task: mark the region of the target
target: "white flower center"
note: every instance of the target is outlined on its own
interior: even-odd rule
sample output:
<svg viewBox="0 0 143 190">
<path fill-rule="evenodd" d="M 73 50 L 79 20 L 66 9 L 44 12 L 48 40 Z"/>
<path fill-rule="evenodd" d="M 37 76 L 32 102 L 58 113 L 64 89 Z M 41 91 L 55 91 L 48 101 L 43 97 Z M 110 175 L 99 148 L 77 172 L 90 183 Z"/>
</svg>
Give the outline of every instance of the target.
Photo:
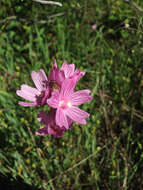
<svg viewBox="0 0 143 190">
<path fill-rule="evenodd" d="M 70 107 L 72 106 L 72 103 L 71 102 L 67 102 L 67 106 Z"/>
<path fill-rule="evenodd" d="M 68 107 L 69 109 L 72 105 L 73 104 L 69 101 L 68 101 L 63 100 L 59 101 L 59 107 L 63 108 L 63 109 Z"/>
<path fill-rule="evenodd" d="M 40 96 L 41 95 L 41 91 L 38 91 L 38 96 Z"/>
</svg>

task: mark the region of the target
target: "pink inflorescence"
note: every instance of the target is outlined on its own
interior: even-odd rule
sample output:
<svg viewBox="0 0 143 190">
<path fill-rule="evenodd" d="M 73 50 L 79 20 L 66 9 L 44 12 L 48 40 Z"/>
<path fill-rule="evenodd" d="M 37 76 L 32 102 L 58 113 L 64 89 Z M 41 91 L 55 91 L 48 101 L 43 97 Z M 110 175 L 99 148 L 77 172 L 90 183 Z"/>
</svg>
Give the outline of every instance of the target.
<svg viewBox="0 0 143 190">
<path fill-rule="evenodd" d="M 96 30 L 97 28 L 97 24 L 95 22 L 92 26 L 92 30 Z"/>
<path fill-rule="evenodd" d="M 86 121 L 85 119 L 89 117 L 89 113 L 82 110 L 78 107 L 80 105 L 91 100 L 93 98 L 89 95 L 90 93 L 90 89 L 75 91 L 75 86 L 82 76 L 84 76 L 85 72 L 75 68 L 75 64 L 69 64 L 65 61 L 60 69 L 58 69 L 56 59 L 54 65 L 50 73 L 48 78 L 43 70 L 41 68 L 38 72 L 32 71 L 31 76 L 36 88 L 31 87 L 25 84 L 21 85 L 21 89 L 16 91 L 17 95 L 31 102 L 27 102 L 19 101 L 19 105 L 27 107 L 30 106 L 41 106 L 48 105 L 50 106 L 50 110 L 48 114 L 42 110 L 38 115 L 38 119 L 44 126 L 37 131 L 36 134 L 42 136 L 49 135 L 53 135 L 56 139 L 62 136 L 64 132 L 68 130 L 73 124 L 75 122 L 86 125 Z"/>
</svg>

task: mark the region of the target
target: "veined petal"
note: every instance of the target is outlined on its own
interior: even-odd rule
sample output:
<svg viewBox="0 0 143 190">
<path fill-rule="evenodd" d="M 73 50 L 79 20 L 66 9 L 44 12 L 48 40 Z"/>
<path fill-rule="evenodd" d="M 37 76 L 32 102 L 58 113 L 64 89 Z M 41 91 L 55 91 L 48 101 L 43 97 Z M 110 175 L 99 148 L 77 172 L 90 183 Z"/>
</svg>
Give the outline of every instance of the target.
<svg viewBox="0 0 143 190">
<path fill-rule="evenodd" d="M 58 90 L 54 90 L 52 93 L 51 98 L 47 99 L 47 104 L 53 108 L 57 108 L 59 103 L 59 91 Z"/>
<path fill-rule="evenodd" d="M 34 97 L 39 94 L 39 91 L 35 88 L 29 86 L 25 84 L 24 84 L 22 85 L 21 86 L 21 91 L 22 91 L 26 94 L 30 96 L 33 96 Z"/>
<path fill-rule="evenodd" d="M 36 101 L 36 97 L 30 95 L 26 92 L 24 92 L 21 90 L 17 90 L 16 93 L 17 95 L 27 100 L 35 102 Z"/>
<path fill-rule="evenodd" d="M 39 72 L 32 71 L 31 76 L 33 81 L 35 85 L 39 91 L 45 90 L 45 83 L 44 83 L 47 79 L 45 72 L 41 69 L 42 70 L 37 71 Z"/>
<path fill-rule="evenodd" d="M 90 92 L 90 90 L 81 90 L 76 92 L 75 92 L 70 96 L 69 101 L 71 101 L 72 105 L 80 105 L 91 100 L 92 98 L 93 97 L 89 96 Z"/>
<path fill-rule="evenodd" d="M 56 81 L 56 76 L 57 76 L 59 71 L 57 67 L 55 67 L 55 64 L 51 71 L 49 75 L 49 81 L 54 80 L 52 81 Z"/>
<path fill-rule="evenodd" d="M 81 124 L 86 124 L 85 118 L 89 117 L 89 114 L 86 112 L 78 108 L 79 107 L 72 106 L 72 107 L 67 109 L 66 111 L 66 115 L 67 115 L 73 120 Z"/>
<path fill-rule="evenodd" d="M 49 78 L 49 83 L 51 81 L 55 81 L 60 87 L 62 83 L 65 78 L 64 73 L 64 71 L 58 69 L 57 66 L 56 61 L 56 59 L 53 67 L 51 71 L 48 80 Z"/>
<path fill-rule="evenodd" d="M 80 80 L 80 78 L 81 78 L 85 75 L 85 71 L 81 71 L 78 69 L 76 69 L 73 76 L 71 77 L 73 78 L 77 81 L 76 82 Z"/>
<path fill-rule="evenodd" d="M 25 107 L 33 106 L 37 106 L 36 102 L 25 102 L 19 101 L 18 104 Z"/>
<path fill-rule="evenodd" d="M 80 71 L 80 69 L 76 69 L 74 74 L 77 74 L 81 76 L 82 78 L 84 76 L 86 72 L 84 71 Z"/>
<path fill-rule="evenodd" d="M 65 127 L 67 130 L 69 128 L 69 124 L 68 123 L 67 118 L 64 112 L 61 108 L 58 108 L 56 112 L 56 124 L 61 127 Z"/>
<path fill-rule="evenodd" d="M 60 95 L 60 99 L 68 97 L 73 93 L 76 83 L 75 82 L 73 79 L 65 79 L 63 83 L 62 84 Z"/>
<path fill-rule="evenodd" d="M 42 81 L 47 81 L 47 77 L 43 69 L 40 69 L 39 72 L 39 76 L 40 76 Z"/>
<path fill-rule="evenodd" d="M 65 77 L 65 78 L 69 78 L 70 77 L 74 74 L 75 66 L 74 64 L 67 64 L 67 62 L 65 61 L 62 66 L 61 69 L 62 70 L 64 71 Z"/>
<path fill-rule="evenodd" d="M 62 82 L 65 80 L 64 71 L 60 70 L 59 69 L 56 75 L 55 80 L 60 87 L 61 87 Z"/>
</svg>

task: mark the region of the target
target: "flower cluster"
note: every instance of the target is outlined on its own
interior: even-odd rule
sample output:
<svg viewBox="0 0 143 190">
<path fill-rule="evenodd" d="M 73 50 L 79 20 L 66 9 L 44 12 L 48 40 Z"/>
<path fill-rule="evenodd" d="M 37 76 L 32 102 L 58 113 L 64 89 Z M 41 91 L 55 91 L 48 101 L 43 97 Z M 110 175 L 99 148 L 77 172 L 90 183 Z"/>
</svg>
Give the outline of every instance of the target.
<svg viewBox="0 0 143 190">
<path fill-rule="evenodd" d="M 17 95 L 31 102 L 25 102 L 19 101 L 19 105 L 27 107 L 30 106 L 43 106 L 47 104 L 50 106 L 50 110 L 48 114 L 42 111 L 38 114 L 38 119 L 44 126 L 35 133 L 38 135 L 44 136 L 49 134 L 55 137 L 61 137 L 64 131 L 68 130 L 72 125 L 75 121 L 81 124 L 86 124 L 86 118 L 89 117 L 89 114 L 77 107 L 82 104 L 91 100 L 93 98 L 89 95 L 91 90 L 83 90 L 75 91 L 75 86 L 82 76 L 84 76 L 85 72 L 75 68 L 75 64 L 67 64 L 65 61 L 59 70 L 55 59 L 54 65 L 50 73 L 48 78 L 43 70 L 41 68 L 38 72 L 32 71 L 31 76 L 36 88 L 31 87 L 25 84 L 21 85 L 21 90 L 16 91 Z"/>
</svg>

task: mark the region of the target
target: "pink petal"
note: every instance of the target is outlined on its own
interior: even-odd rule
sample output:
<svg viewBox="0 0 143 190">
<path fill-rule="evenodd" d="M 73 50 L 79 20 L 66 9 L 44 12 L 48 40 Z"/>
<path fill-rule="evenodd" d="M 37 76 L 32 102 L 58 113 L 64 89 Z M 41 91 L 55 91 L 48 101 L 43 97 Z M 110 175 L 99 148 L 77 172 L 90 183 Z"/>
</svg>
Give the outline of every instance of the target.
<svg viewBox="0 0 143 190">
<path fill-rule="evenodd" d="M 38 105 L 34 102 L 25 102 L 19 101 L 18 104 L 25 107 L 34 106 Z"/>
<path fill-rule="evenodd" d="M 74 64 L 67 64 L 67 62 L 64 62 L 61 68 L 61 70 L 63 70 L 66 78 L 68 78 L 72 76 L 74 74 L 75 66 Z"/>
<path fill-rule="evenodd" d="M 47 81 L 48 80 L 46 75 L 43 69 L 40 69 L 39 72 L 40 78 L 41 76 L 42 81 Z"/>
<path fill-rule="evenodd" d="M 49 124 L 53 126 L 54 124 L 55 126 L 55 120 L 56 114 L 55 110 L 51 108 L 49 114 L 48 113 L 49 117 Z"/>
<path fill-rule="evenodd" d="M 53 126 L 49 126 L 48 129 L 48 133 L 54 136 L 54 138 L 58 138 L 62 137 L 63 133 L 64 131 L 66 131 L 61 128 L 60 127 L 55 130 L 51 127 Z"/>
<path fill-rule="evenodd" d="M 57 68 L 57 63 L 55 58 L 54 63 L 54 67 Z"/>
<path fill-rule="evenodd" d="M 59 91 L 58 90 L 54 90 L 52 93 L 51 98 L 47 99 L 47 104 L 53 108 L 57 108 L 59 103 Z"/>
<path fill-rule="evenodd" d="M 92 98 L 93 97 L 89 96 L 90 90 L 81 90 L 76 92 L 75 92 L 70 96 L 69 101 L 73 102 L 72 103 L 72 105 L 80 105 L 91 100 Z"/>
<path fill-rule="evenodd" d="M 47 104 L 46 103 L 46 102 L 50 95 L 50 88 L 48 86 L 47 89 L 45 91 L 44 97 L 42 99 L 41 105 Z"/>
<path fill-rule="evenodd" d="M 56 81 L 56 76 L 57 76 L 59 71 L 57 67 L 56 65 L 55 67 L 55 63 L 49 75 L 49 80 Z"/>
<path fill-rule="evenodd" d="M 49 116 L 46 112 L 42 111 L 40 111 L 39 115 L 38 113 L 38 118 L 37 118 L 39 122 L 40 122 L 45 125 L 48 125 L 50 121 L 50 117 Z"/>
<path fill-rule="evenodd" d="M 64 127 L 60 127 L 56 125 L 55 120 L 55 113 L 54 109 L 51 109 L 49 113 L 48 114 L 43 111 L 42 110 L 38 116 L 38 120 L 45 125 L 45 127 L 38 130 L 36 133 L 38 135 L 44 136 L 45 135 L 53 135 L 55 139 L 56 138 L 60 138 L 63 134 L 63 133 L 66 129 Z M 70 123 L 71 123 L 71 120 L 67 121 Z"/>
<path fill-rule="evenodd" d="M 76 84 L 74 80 L 72 79 L 65 79 L 63 83 L 62 84 L 60 95 L 60 99 L 63 99 L 65 97 L 69 97 L 73 92 Z"/>
<path fill-rule="evenodd" d="M 48 127 L 44 127 L 42 128 L 41 128 L 37 131 L 36 132 L 37 135 L 44 136 L 49 134 L 48 131 Z"/>
<path fill-rule="evenodd" d="M 65 79 L 64 72 L 61 70 L 59 70 L 55 78 L 56 81 L 59 86 L 61 87 L 62 83 Z"/>
<path fill-rule="evenodd" d="M 71 127 L 74 122 L 71 118 L 67 117 L 67 119 L 69 127 Z"/>
<path fill-rule="evenodd" d="M 96 30 L 97 28 L 97 24 L 93 24 L 92 27 L 93 30 Z"/>
<path fill-rule="evenodd" d="M 27 100 L 32 101 L 36 101 L 36 95 L 38 94 L 38 90 L 35 88 L 33 88 L 29 86 L 24 84 L 24 85 L 21 86 L 21 90 L 17 90 L 16 93 L 17 95 Z"/>
<path fill-rule="evenodd" d="M 34 83 L 38 90 L 41 91 L 45 90 L 45 84 L 44 83 L 47 79 L 45 72 L 41 69 L 42 70 L 37 71 L 39 72 L 32 71 L 31 76 Z"/>
<path fill-rule="evenodd" d="M 35 98 L 34 94 L 32 95 L 25 91 L 19 90 L 17 90 L 16 93 L 17 95 L 27 100 L 35 102 L 33 101 L 36 101 L 36 96 Z"/>
<path fill-rule="evenodd" d="M 63 71 L 58 69 L 57 67 L 58 66 L 54 64 L 54 65 L 50 73 L 49 77 L 49 81 L 55 81 L 60 87 L 62 83 L 65 78 L 64 73 Z"/>
<path fill-rule="evenodd" d="M 41 128 L 37 131 L 36 130 L 36 134 L 41 136 L 52 135 L 55 137 L 53 138 L 58 138 L 62 137 L 64 130 L 59 128 L 57 131 L 53 130 L 52 127 L 48 126 Z"/>
<path fill-rule="evenodd" d="M 67 109 L 66 110 L 66 115 L 67 115 L 73 120 L 81 124 L 86 124 L 85 118 L 89 117 L 89 114 L 86 112 L 78 108 L 79 107 L 72 106 L 71 108 Z"/>
<path fill-rule="evenodd" d="M 21 91 L 25 92 L 27 95 L 35 97 L 37 94 L 38 96 L 39 91 L 35 88 L 29 86 L 25 84 L 21 85 Z"/>
<path fill-rule="evenodd" d="M 61 127 L 65 127 L 67 130 L 69 128 L 69 124 L 68 123 L 67 118 L 64 112 L 61 108 L 58 108 L 56 112 L 56 124 Z"/>
<path fill-rule="evenodd" d="M 81 80 L 79 79 L 85 75 L 85 71 L 81 71 L 78 69 L 76 69 L 73 76 L 71 77 L 74 78 L 76 81 Z"/>
</svg>

